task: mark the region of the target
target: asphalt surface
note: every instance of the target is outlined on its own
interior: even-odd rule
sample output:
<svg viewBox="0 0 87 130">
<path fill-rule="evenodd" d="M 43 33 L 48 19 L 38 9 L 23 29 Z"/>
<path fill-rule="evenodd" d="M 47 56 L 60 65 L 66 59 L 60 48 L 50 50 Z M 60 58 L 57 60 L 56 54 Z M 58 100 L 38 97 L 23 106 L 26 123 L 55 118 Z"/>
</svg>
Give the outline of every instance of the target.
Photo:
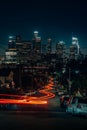
<svg viewBox="0 0 87 130">
<path fill-rule="evenodd" d="M 65 110 L 60 108 L 60 106 L 59 97 L 57 96 L 54 98 L 49 100 L 48 104 L 44 105 L 33 105 L 27 106 L 29 105 L 19 106 L 19 109 L 11 109 L 13 108 L 6 110 L 0 110 L 0 130 L 31 130 L 35 129 L 36 130 L 42 129 L 47 130 L 52 129 L 54 130 L 65 129 L 63 130 L 67 129 L 71 130 L 72 129 L 79 129 L 86 130 L 87 128 L 87 117 L 81 116 L 73 116 L 69 114 L 66 113 Z"/>
<path fill-rule="evenodd" d="M 70 115 L 68 115 L 64 112 L 47 111 L 0 111 L 0 130 L 17 130 L 22 129 L 20 130 L 37 129 L 51 129 L 55 130 L 62 129 L 71 129 L 69 130 L 74 129 L 72 130 L 76 129 L 80 129 L 85 130 L 87 129 L 87 118 L 83 117 L 79 117 Z"/>
</svg>

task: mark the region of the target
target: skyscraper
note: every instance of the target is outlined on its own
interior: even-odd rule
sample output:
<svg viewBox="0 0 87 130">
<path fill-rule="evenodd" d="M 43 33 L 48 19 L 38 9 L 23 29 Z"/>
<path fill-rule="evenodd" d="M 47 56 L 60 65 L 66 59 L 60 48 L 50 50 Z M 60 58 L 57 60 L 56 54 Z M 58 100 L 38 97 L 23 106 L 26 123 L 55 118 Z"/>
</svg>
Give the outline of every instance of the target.
<svg viewBox="0 0 87 130">
<path fill-rule="evenodd" d="M 47 40 L 46 50 L 47 54 L 51 54 L 52 52 L 52 40 L 53 39 L 49 38 Z"/>
<path fill-rule="evenodd" d="M 15 36 L 9 36 L 8 47 L 8 49 L 14 49 L 16 46 L 15 47 L 16 43 L 15 45 L 16 40 Z"/>
<path fill-rule="evenodd" d="M 41 37 L 38 36 L 38 31 L 34 31 L 34 36 L 32 40 L 33 46 L 33 53 L 40 54 L 41 52 Z"/>
<path fill-rule="evenodd" d="M 66 58 L 66 49 L 65 42 L 63 41 L 59 41 L 56 45 L 56 51 L 58 62 L 63 62 L 61 63 L 65 62 Z"/>
<path fill-rule="evenodd" d="M 72 43 L 70 47 L 70 55 L 69 56 L 70 60 L 74 59 L 78 59 L 78 58 L 80 54 L 80 49 L 78 41 L 78 38 L 76 37 L 72 37 Z"/>
<path fill-rule="evenodd" d="M 76 49 L 76 54 L 80 55 L 79 54 L 79 47 L 78 38 L 76 37 L 72 37 L 72 45 L 74 45 Z"/>
</svg>

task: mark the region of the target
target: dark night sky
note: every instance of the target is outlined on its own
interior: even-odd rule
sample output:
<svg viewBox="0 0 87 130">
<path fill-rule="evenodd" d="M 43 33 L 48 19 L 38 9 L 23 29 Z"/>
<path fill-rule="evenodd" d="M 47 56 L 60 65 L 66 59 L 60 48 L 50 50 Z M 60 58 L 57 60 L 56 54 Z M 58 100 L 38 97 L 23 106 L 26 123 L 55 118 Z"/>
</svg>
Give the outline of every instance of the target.
<svg viewBox="0 0 87 130">
<path fill-rule="evenodd" d="M 87 47 L 87 4 L 82 1 L 77 1 L 77 2 L 73 0 L 68 1 L 64 0 L 66 1 L 60 0 L 62 1 L 54 0 L 48 0 L 44 1 L 40 0 L 31 0 L 33 1 L 27 0 L 29 1 L 23 0 L 15 0 L 9 1 L 11 0 L 3 1 L 0 1 L 0 44 L 4 46 L 5 45 L 7 45 L 8 36 L 10 35 L 14 35 L 21 34 L 24 40 L 31 40 L 33 36 L 33 31 L 37 30 L 39 31 L 39 35 L 41 36 L 43 41 L 46 42 L 46 40 L 49 36 L 50 37 L 52 38 L 54 43 L 55 43 L 60 40 L 64 40 L 68 46 L 69 45 L 71 44 L 71 39 L 72 35 L 78 37 L 80 46 L 84 48 Z"/>
</svg>

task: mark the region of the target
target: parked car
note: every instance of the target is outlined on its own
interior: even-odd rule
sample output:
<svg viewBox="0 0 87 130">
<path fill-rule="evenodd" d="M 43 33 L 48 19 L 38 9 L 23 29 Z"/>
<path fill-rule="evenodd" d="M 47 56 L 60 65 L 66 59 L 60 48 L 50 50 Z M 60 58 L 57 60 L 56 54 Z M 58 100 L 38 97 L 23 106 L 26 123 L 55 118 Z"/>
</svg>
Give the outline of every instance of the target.
<svg viewBox="0 0 87 130">
<path fill-rule="evenodd" d="M 87 97 L 73 97 L 69 105 L 67 106 L 66 111 L 68 113 L 82 115 L 87 115 Z"/>
<path fill-rule="evenodd" d="M 70 104 L 71 96 L 69 95 L 61 95 L 60 98 L 60 107 L 65 108 Z"/>
</svg>

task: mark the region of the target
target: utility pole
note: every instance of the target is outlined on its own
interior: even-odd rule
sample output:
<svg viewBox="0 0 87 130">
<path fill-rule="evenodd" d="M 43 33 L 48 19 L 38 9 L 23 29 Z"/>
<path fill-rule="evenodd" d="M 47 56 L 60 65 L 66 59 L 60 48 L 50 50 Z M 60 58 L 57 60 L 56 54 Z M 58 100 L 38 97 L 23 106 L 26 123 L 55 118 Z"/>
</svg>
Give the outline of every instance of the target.
<svg viewBox="0 0 87 130">
<path fill-rule="evenodd" d="M 69 87 L 68 85 L 69 89 L 69 94 L 71 94 L 71 87 L 72 83 L 71 78 L 71 69 L 69 67 L 69 74 L 68 83 Z"/>
</svg>

